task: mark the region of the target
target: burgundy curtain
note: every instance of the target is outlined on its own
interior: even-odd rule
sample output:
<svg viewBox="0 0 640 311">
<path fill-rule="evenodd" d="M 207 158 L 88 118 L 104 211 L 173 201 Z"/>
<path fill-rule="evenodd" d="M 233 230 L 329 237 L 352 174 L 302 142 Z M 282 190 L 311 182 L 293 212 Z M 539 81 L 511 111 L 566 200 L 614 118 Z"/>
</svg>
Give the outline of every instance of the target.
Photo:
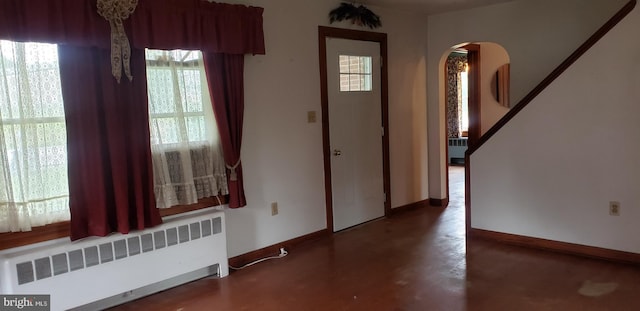
<svg viewBox="0 0 640 311">
<path fill-rule="evenodd" d="M 142 229 L 160 224 L 161 218 L 154 199 L 150 144 L 144 50 L 132 48 L 131 65 L 134 80 L 130 82 L 124 80 L 119 85 L 110 73 L 110 50 L 60 45 L 59 50 L 60 68 L 68 137 L 69 183 L 71 219 L 71 240 L 93 235 L 104 236 L 112 232 L 127 233 L 131 230 Z"/>
<path fill-rule="evenodd" d="M 133 83 L 124 78 L 119 85 L 111 75 L 110 62 L 110 24 L 97 14 L 96 1 L 78 0 L 0 0 L 0 39 L 54 43 L 64 45 L 59 48 L 62 85 L 67 123 L 72 240 L 91 235 L 104 236 L 114 231 L 123 232 L 153 226 L 161 222 L 153 197 L 144 55 L 143 48 L 174 49 L 198 49 L 203 51 L 211 61 L 207 69 L 217 119 L 220 126 L 226 162 L 232 166 L 239 160 L 242 132 L 243 94 L 242 70 L 244 54 L 265 54 L 262 8 L 228 4 L 221 4 L 200 0 L 140 0 L 134 14 L 124 22 L 132 47 L 131 66 L 134 78 Z M 242 171 L 240 165 L 236 168 L 237 178 L 229 182 L 231 207 L 246 206 L 242 184 Z"/>
<path fill-rule="evenodd" d="M 243 76 L 244 70 L 244 55 L 230 54 L 204 53 L 204 60 L 210 93 L 212 97 L 212 104 L 220 135 L 227 171 L 227 176 L 229 191 L 229 208 L 236 208 L 246 206 L 243 184 L 242 167 L 240 160 L 242 137 L 244 102 Z"/>
</svg>

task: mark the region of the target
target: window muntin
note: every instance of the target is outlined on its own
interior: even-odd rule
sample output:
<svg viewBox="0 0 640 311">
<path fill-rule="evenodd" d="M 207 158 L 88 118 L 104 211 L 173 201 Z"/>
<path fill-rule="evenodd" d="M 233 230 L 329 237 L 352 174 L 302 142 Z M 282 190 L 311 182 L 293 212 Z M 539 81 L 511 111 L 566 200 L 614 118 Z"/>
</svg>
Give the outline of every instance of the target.
<svg viewBox="0 0 640 311">
<path fill-rule="evenodd" d="M 339 55 L 340 92 L 372 91 L 372 57 L 368 56 Z"/>
</svg>

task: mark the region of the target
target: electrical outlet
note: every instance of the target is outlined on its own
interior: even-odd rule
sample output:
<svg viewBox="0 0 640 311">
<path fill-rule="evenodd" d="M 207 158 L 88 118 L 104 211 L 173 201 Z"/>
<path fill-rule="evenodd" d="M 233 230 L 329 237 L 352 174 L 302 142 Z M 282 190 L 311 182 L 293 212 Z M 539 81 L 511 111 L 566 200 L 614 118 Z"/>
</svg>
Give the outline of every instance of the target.
<svg viewBox="0 0 640 311">
<path fill-rule="evenodd" d="M 277 215 L 279 211 L 278 210 L 278 203 L 276 202 L 272 202 L 271 205 L 271 215 L 273 216 Z"/>
<path fill-rule="evenodd" d="M 612 216 L 619 216 L 620 214 L 620 203 L 616 201 L 610 201 L 609 204 L 609 214 Z"/>
</svg>

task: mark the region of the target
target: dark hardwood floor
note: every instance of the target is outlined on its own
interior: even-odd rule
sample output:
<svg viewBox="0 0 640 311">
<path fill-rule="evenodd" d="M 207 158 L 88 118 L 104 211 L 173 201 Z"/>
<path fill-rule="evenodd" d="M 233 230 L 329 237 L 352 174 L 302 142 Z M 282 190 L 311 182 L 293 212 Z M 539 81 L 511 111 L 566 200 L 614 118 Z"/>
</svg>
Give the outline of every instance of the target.
<svg viewBox="0 0 640 311">
<path fill-rule="evenodd" d="M 449 208 L 426 208 L 405 212 L 391 218 L 374 221 L 292 249 L 287 257 L 261 263 L 231 274 L 223 279 L 207 278 L 120 306 L 112 310 L 408 310 L 519 310 L 640 310 L 640 269 L 637 267 L 512 246 L 481 240 L 472 240 L 466 245 L 464 235 L 464 168 L 452 166 Z"/>
</svg>

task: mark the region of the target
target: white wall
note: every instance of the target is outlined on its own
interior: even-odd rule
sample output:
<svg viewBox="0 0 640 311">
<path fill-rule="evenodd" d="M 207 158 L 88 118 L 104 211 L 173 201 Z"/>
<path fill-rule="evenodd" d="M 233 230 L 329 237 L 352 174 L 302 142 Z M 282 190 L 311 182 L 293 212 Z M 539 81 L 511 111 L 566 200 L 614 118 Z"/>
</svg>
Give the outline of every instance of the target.
<svg viewBox="0 0 640 311">
<path fill-rule="evenodd" d="M 576 49 L 581 44 L 622 7 L 628 0 L 538 0 L 534 1 L 521 0 L 462 11 L 430 16 L 428 20 L 428 58 L 427 65 L 429 165 L 429 191 L 431 198 L 446 198 L 445 173 L 445 133 L 443 72 L 441 62 L 452 46 L 467 42 L 494 42 L 504 47 L 511 58 L 511 102 L 516 103 Z"/>
<path fill-rule="evenodd" d="M 471 227 L 482 229 L 631 252 L 640 254 L 640 230 L 637 223 L 640 218 L 640 144 L 637 136 L 640 130 L 638 97 L 640 99 L 640 64 L 637 60 L 640 53 L 640 42 L 637 38 L 637 31 L 640 27 L 640 12 L 637 8 L 610 32 L 473 155 L 471 159 Z M 619 201 L 621 205 L 621 216 L 615 217 L 608 214 L 609 201 Z"/>
<path fill-rule="evenodd" d="M 509 55 L 504 48 L 497 44 L 489 42 L 480 42 L 480 47 L 481 75 L 480 79 L 481 99 L 480 111 L 481 121 L 481 133 L 484 134 L 499 120 L 509 111 L 509 108 L 500 105 L 492 91 L 495 87 L 495 76 L 497 71 L 502 65 L 510 63 Z"/>
<path fill-rule="evenodd" d="M 245 72 L 245 111 L 242 161 L 245 174 L 245 188 L 248 205 L 244 208 L 227 211 L 229 256 L 235 256 L 326 228 L 324 176 L 323 161 L 318 43 L 318 25 L 328 26 L 328 12 L 339 5 L 341 1 L 250 0 L 234 2 L 263 7 L 266 48 L 266 55 L 247 56 Z M 389 53 L 389 102 L 391 186 L 391 206 L 396 207 L 428 198 L 426 129 L 426 18 L 370 7 L 382 17 L 383 27 L 374 31 L 388 33 Z M 317 111 L 318 123 L 307 123 L 307 111 Z M 270 202 L 279 202 L 279 215 L 271 217 Z M 346 23 L 331 26 L 368 30 Z"/>
</svg>

